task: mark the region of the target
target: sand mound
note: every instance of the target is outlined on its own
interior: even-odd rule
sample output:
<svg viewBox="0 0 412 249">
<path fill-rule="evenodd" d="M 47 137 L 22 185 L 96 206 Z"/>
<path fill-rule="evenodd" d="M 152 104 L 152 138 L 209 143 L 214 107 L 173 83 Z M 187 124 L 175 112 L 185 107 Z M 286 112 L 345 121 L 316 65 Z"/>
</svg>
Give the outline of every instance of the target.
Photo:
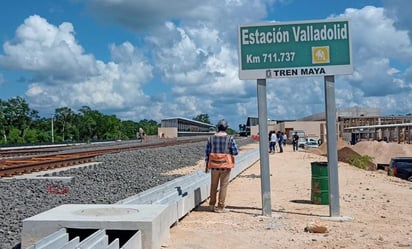
<svg viewBox="0 0 412 249">
<path fill-rule="evenodd" d="M 362 155 L 368 155 L 372 157 L 375 164 L 389 164 L 391 157 L 397 157 L 412 156 L 412 145 L 408 144 L 404 144 L 390 143 L 374 141 L 362 141 L 352 146 L 355 151 Z"/>
<path fill-rule="evenodd" d="M 337 144 L 338 156 L 338 160 L 345 162 L 349 159 L 348 155 L 356 153 L 363 156 L 366 155 L 370 156 L 372 158 L 375 165 L 380 164 L 389 164 L 391 157 L 403 157 L 407 156 L 412 157 L 412 144 L 404 144 L 390 143 L 374 141 L 361 141 L 354 145 L 351 145 L 341 139 L 338 139 Z M 318 149 L 312 149 L 309 151 L 319 155 L 327 156 L 327 144 L 323 143 Z M 348 149 L 352 150 L 355 153 L 350 153 Z M 343 153 L 346 155 L 339 155 Z M 349 148 L 344 150 L 343 148 Z"/>
</svg>

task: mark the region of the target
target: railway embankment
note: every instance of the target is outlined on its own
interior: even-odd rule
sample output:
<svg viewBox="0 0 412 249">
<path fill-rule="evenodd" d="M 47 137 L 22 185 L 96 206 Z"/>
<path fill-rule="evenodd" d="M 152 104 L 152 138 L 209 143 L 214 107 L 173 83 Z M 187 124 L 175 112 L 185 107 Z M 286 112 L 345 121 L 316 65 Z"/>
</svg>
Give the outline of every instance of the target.
<svg viewBox="0 0 412 249">
<path fill-rule="evenodd" d="M 66 170 L 53 174 L 62 177 L 72 177 L 72 181 L 58 181 L 50 179 L 22 179 L 0 180 L 0 248 L 11 248 L 20 242 L 20 236 L 22 228 L 22 220 L 63 204 L 111 204 L 182 176 L 185 174 L 167 174 L 179 169 L 195 165 L 204 158 L 205 142 L 199 142 L 166 147 L 145 149 L 98 156 L 96 160 L 101 163 L 93 167 L 80 167 Z M 250 139 L 238 139 L 239 146 L 257 142 Z"/>
</svg>

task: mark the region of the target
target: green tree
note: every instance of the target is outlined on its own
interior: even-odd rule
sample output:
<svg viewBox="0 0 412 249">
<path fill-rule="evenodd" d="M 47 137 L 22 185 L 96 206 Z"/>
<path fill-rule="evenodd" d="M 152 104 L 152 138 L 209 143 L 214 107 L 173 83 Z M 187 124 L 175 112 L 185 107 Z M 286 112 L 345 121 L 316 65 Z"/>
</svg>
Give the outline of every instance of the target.
<svg viewBox="0 0 412 249">
<path fill-rule="evenodd" d="M 138 122 L 138 127 L 142 127 L 144 130 L 146 135 L 157 135 L 157 131 L 159 126 L 161 126 L 156 122 L 157 121 L 144 119 Z M 136 129 L 135 134 L 137 131 Z"/>
<path fill-rule="evenodd" d="M 34 121 L 35 121 L 39 118 L 38 111 L 30 109 L 28 104 L 26 102 L 22 97 L 10 98 L 4 105 L 2 112 L 3 111 L 5 125 L 4 127 L 10 130 L 12 128 L 19 130 L 18 136 L 20 137 L 18 140 L 24 143 L 25 139 L 26 133 Z M 13 135 L 14 136 L 16 135 L 14 130 Z"/>
<path fill-rule="evenodd" d="M 6 144 L 7 144 L 7 130 L 9 129 L 7 126 L 7 125 L 4 112 L 6 106 L 6 102 L 0 99 L 0 133 L 2 137 L 1 143 Z"/>
<path fill-rule="evenodd" d="M 20 130 L 14 127 L 11 127 L 8 134 L 8 143 L 13 144 L 22 144 L 23 142 L 23 141 L 20 135 Z"/>
<path fill-rule="evenodd" d="M 106 115 L 102 117 L 103 119 L 102 123 L 100 124 L 99 125 L 104 133 L 102 138 L 105 139 L 120 139 L 121 137 L 121 128 L 122 124 L 120 120 L 114 115 L 109 115 L 111 116 Z"/>
<path fill-rule="evenodd" d="M 200 114 L 195 117 L 191 119 L 193 119 L 193 120 L 209 124 L 211 124 L 211 123 L 209 119 L 209 115 L 207 114 Z"/>
<path fill-rule="evenodd" d="M 51 119 L 42 117 L 34 121 L 31 127 L 30 132 L 30 138 L 28 138 L 29 133 L 26 136 L 26 141 L 30 143 L 50 143 L 52 139 L 51 138 L 52 133 L 51 128 Z"/>
<path fill-rule="evenodd" d="M 40 131 L 36 129 L 28 129 L 26 133 L 25 140 L 26 144 L 27 143 L 33 144 L 38 143 L 40 142 L 38 136 L 40 133 Z"/>
<path fill-rule="evenodd" d="M 74 111 L 67 107 L 61 107 L 63 108 L 59 108 L 55 109 L 54 119 L 55 132 L 61 136 L 63 141 L 66 141 L 67 138 L 72 139 L 74 134 L 73 134 L 75 129 L 73 129 L 74 123 L 76 119 L 76 115 Z"/>
<path fill-rule="evenodd" d="M 88 142 L 90 142 L 91 139 L 96 140 L 98 139 L 97 133 L 97 129 L 98 117 L 102 115 L 97 111 L 92 110 L 91 108 L 87 106 L 83 106 L 79 111 L 80 113 L 78 123 L 79 133 L 80 137 Z"/>
<path fill-rule="evenodd" d="M 129 120 L 125 121 L 122 121 L 121 130 L 121 139 L 129 140 L 130 139 L 136 139 L 136 133 L 139 127 L 139 124 L 133 121 Z"/>
<path fill-rule="evenodd" d="M 80 108 L 77 113 L 66 107 L 57 108 L 52 116 L 39 118 L 37 111 L 31 109 L 24 99 L 20 97 L 16 97 L 6 101 L 0 100 L 0 134 L 1 138 L 0 143 L 5 144 L 16 144 L 29 142 L 32 143 L 42 143 L 52 141 L 52 126 L 54 141 L 65 141 L 70 138 L 73 141 L 84 141 L 108 139 L 135 139 L 139 127 L 142 127 L 147 135 L 156 135 L 160 124 L 153 120 L 144 119 L 138 122 L 132 121 L 122 121 L 114 115 L 105 115 L 87 106 Z"/>
<path fill-rule="evenodd" d="M 120 120 L 114 115 L 105 115 L 96 110 L 92 110 L 89 106 L 83 106 L 79 111 L 80 113 L 77 120 L 77 125 L 79 132 L 79 136 L 87 141 L 90 141 L 90 139 L 96 140 L 119 139 L 121 136 L 121 128 L 122 124 Z"/>
<path fill-rule="evenodd" d="M 234 130 L 229 127 L 226 132 L 230 135 L 233 135 L 237 132 Z"/>
</svg>

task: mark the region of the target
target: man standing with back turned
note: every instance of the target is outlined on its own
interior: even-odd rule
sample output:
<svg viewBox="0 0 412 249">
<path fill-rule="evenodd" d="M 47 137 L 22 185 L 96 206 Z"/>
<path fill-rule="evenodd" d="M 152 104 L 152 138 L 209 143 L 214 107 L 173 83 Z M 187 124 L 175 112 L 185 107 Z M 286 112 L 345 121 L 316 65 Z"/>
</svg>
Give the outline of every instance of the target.
<svg viewBox="0 0 412 249">
<path fill-rule="evenodd" d="M 299 136 L 296 131 L 292 138 L 293 150 L 294 151 L 298 151 L 299 143 L 298 145 L 299 140 Z"/>
<path fill-rule="evenodd" d="M 225 202 L 231 170 L 234 166 L 234 156 L 238 154 L 238 147 L 233 137 L 228 135 L 226 132 L 228 125 L 226 120 L 223 119 L 218 122 L 217 126 L 218 132 L 208 138 L 208 140 L 205 151 L 206 173 L 211 169 L 211 180 L 210 195 L 209 206 L 211 211 L 214 211 L 219 213 L 228 212 L 225 208 Z M 219 185 L 220 186 L 217 207 L 215 207 L 217 199 L 217 190 Z"/>
</svg>

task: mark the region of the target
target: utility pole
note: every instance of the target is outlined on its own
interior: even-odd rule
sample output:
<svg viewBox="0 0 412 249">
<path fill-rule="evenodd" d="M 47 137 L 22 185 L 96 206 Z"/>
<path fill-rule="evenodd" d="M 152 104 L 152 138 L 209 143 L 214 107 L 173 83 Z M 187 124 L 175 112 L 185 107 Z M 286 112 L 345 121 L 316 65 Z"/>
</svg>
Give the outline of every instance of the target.
<svg viewBox="0 0 412 249">
<path fill-rule="evenodd" d="M 51 120 L 51 139 L 52 141 L 50 142 L 54 143 L 54 116 L 52 113 Z"/>
</svg>

